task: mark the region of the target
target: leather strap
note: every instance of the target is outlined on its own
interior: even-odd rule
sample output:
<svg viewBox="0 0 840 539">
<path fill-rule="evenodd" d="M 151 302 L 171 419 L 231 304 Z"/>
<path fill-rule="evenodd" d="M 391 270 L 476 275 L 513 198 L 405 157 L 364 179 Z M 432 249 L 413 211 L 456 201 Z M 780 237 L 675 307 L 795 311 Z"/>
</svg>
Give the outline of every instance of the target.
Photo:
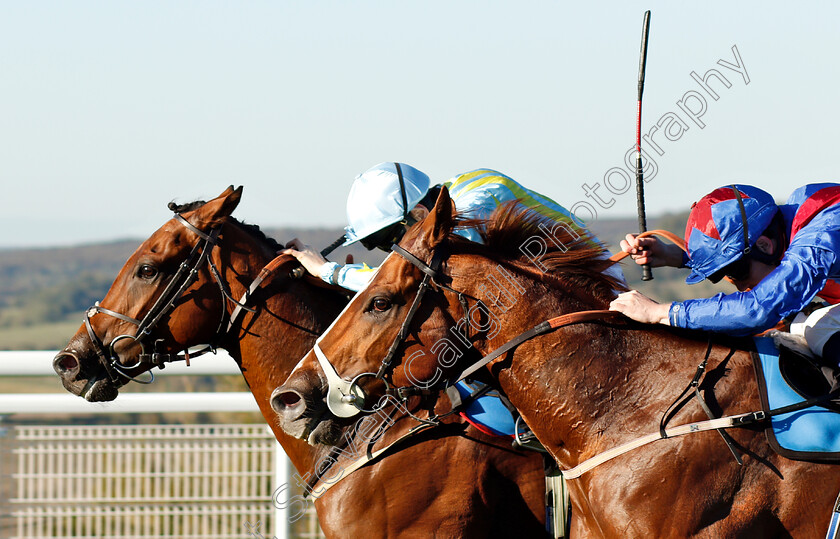
<svg viewBox="0 0 840 539">
<path fill-rule="evenodd" d="M 398 177 L 400 188 L 401 195 L 403 206 L 403 221 L 407 222 L 409 210 L 407 206 L 407 201 L 405 185 L 403 175 L 401 169 L 400 163 L 394 162 L 395 166 Z"/>
<path fill-rule="evenodd" d="M 415 435 L 434 426 L 433 424 L 421 423 L 410 430 L 386 446 L 374 451 L 369 448 L 366 454 L 348 464 L 341 466 L 341 476 L 333 481 L 323 484 L 321 492 L 316 493 L 314 487 L 319 484 L 317 482 L 309 492 L 305 492 L 305 496 L 310 498 L 316 500 L 323 496 L 327 490 L 349 475 L 388 451 L 394 446 Z"/>
<path fill-rule="evenodd" d="M 674 233 L 664 230 L 651 230 L 641 233 L 637 237 L 642 238 L 646 237 L 657 236 L 666 239 L 681 248 L 685 252 L 687 252 L 687 248 L 684 239 Z M 617 262 L 629 256 L 629 253 L 622 251 L 613 255 L 609 259 L 610 261 Z"/>
<path fill-rule="evenodd" d="M 292 255 L 279 255 L 262 268 L 257 277 L 251 284 L 248 289 L 243 295 L 239 302 L 235 302 L 236 306 L 234 310 L 229 317 L 228 324 L 225 333 L 229 332 L 238 318 L 243 309 L 253 313 L 253 310 L 245 307 L 253 294 L 261 285 L 265 280 L 269 279 L 277 273 L 279 269 L 287 265 L 297 265 L 297 261 Z"/>
<path fill-rule="evenodd" d="M 397 244 L 393 244 L 390 249 L 406 259 L 431 278 L 436 280 L 440 277 L 438 269 L 442 255 L 438 256 L 437 253 L 441 251 L 441 249 L 437 249 L 430 264 L 427 264 L 414 255 Z"/>
<path fill-rule="evenodd" d="M 197 235 L 202 239 L 206 241 L 215 241 L 215 238 L 211 239 L 210 235 L 202 231 L 190 223 L 179 213 L 175 213 L 174 217 L 184 226 Z"/>
<path fill-rule="evenodd" d="M 751 250 L 749 242 L 748 221 L 746 212 L 741 193 L 734 184 L 731 186 L 738 201 L 743 225 L 742 228 L 744 243 L 743 253 L 748 254 Z"/>
<path fill-rule="evenodd" d="M 566 314 L 544 321 L 531 329 L 520 334 L 480 360 L 462 371 L 452 383 L 457 383 L 504 354 L 530 339 L 569 325 L 596 320 L 601 320 L 613 316 L 625 316 L 617 311 L 603 310 L 591 310 Z"/>
<path fill-rule="evenodd" d="M 762 412 L 751 412 L 717 419 L 686 424 L 664 430 L 664 434 L 658 431 L 637 439 L 604 452 L 584 461 L 578 465 L 568 470 L 562 471 L 563 477 L 567 479 L 575 479 L 599 465 L 625 453 L 649 443 L 663 439 L 679 436 L 691 433 L 726 428 L 741 427 L 756 421 L 761 421 L 766 417 Z"/>
</svg>

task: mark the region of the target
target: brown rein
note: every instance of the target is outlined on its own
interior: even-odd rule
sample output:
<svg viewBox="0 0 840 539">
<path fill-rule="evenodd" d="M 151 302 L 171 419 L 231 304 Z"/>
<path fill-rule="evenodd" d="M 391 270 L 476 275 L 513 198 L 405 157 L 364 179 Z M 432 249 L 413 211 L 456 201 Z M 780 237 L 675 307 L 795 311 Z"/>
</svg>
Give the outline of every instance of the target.
<svg viewBox="0 0 840 539">
<path fill-rule="evenodd" d="M 675 234 L 665 230 L 649 230 L 638 235 L 637 238 L 642 238 L 654 236 L 658 236 L 666 239 L 678 246 L 685 252 L 687 252 L 687 248 L 684 239 Z M 622 251 L 613 255 L 609 259 L 610 261 L 617 262 L 629 256 L 629 253 Z"/>
</svg>

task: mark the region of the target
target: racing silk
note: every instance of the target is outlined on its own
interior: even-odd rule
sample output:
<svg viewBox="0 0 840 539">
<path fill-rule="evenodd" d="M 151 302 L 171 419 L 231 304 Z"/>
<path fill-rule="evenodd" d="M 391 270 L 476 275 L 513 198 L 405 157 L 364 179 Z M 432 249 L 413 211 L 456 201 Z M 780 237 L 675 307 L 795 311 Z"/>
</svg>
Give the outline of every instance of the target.
<svg viewBox="0 0 840 539">
<path fill-rule="evenodd" d="M 478 169 L 455 177 L 444 183 L 458 212 L 469 218 L 484 219 L 488 218 L 496 207 L 505 202 L 518 199 L 522 205 L 556 221 L 570 222 L 580 228 L 586 228 L 583 223 L 562 206 L 549 198 L 524 187 L 509 177 L 491 169 Z M 327 282 L 333 283 L 357 292 L 366 286 L 376 269 L 362 264 L 349 264 L 339 268 L 338 264 L 330 263 L 325 265 L 320 277 Z M 454 232 L 474 242 L 482 243 L 479 232 L 472 228 L 458 228 Z M 622 282 L 625 281 L 618 265 L 610 268 L 612 274 Z"/>
<path fill-rule="evenodd" d="M 582 229 L 586 226 L 562 206 L 551 199 L 524 187 L 509 177 L 496 171 L 488 169 L 478 169 L 455 177 L 444 183 L 457 209 L 464 217 L 474 219 L 487 219 L 498 206 L 505 202 L 518 199 L 522 205 L 533 210 L 542 215 L 556 221 L 570 222 Z M 470 228 L 457 230 L 454 232 L 476 243 L 483 243 L 477 230 Z"/>
<path fill-rule="evenodd" d="M 835 280 L 840 278 L 840 192 L 840 184 L 823 183 L 803 186 L 792 193 L 787 203 L 780 207 L 790 241 L 779 266 L 751 290 L 729 294 L 718 294 L 711 298 L 688 300 L 671 304 L 669 315 L 671 325 L 684 328 L 708 330 L 736 335 L 748 335 L 760 332 L 772 327 L 785 317 L 800 311 L 818 296 L 830 303 L 840 303 L 840 286 Z"/>
</svg>

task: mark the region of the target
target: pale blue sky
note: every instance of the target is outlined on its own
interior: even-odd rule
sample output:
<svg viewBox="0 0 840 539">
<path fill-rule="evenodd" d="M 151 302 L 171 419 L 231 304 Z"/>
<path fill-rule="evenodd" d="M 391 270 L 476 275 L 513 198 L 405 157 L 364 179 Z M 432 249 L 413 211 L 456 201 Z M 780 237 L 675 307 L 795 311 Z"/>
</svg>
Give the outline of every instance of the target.
<svg viewBox="0 0 840 539">
<path fill-rule="evenodd" d="M 642 128 L 647 133 L 665 113 L 674 112 L 688 127 L 675 142 L 654 134 L 664 155 L 655 157 L 659 172 L 646 187 L 648 214 L 679 210 L 721 184 L 736 181 L 763 186 L 781 200 L 802 183 L 840 179 L 836 166 L 838 67 L 840 4 L 829 2 L 582 2 L 316 1 L 303 2 L 116 2 L 0 2 L 0 171 L 3 187 L 0 247 L 63 245 L 148 235 L 170 216 L 165 203 L 213 197 L 230 184 L 246 186 L 237 217 L 262 225 L 342 226 L 345 199 L 354 175 L 384 160 L 401 160 L 427 172 L 436 182 L 477 167 L 493 167 L 570 208 L 584 200 L 603 218 L 635 213 L 634 189 L 614 195 L 604 187 L 604 176 L 634 143 L 636 82 L 643 11 L 653 10 Z M 702 130 L 676 104 L 692 90 L 707 101 Z M 732 85 L 710 82 L 719 100 L 704 94 L 689 73 L 704 74 L 715 67 Z M 738 49 L 749 79 L 716 63 L 720 59 L 734 64 L 733 45 Z M 607 210 L 586 195 L 582 186 L 596 184 Z M 613 188 L 621 190 L 621 176 L 613 175 Z"/>
</svg>

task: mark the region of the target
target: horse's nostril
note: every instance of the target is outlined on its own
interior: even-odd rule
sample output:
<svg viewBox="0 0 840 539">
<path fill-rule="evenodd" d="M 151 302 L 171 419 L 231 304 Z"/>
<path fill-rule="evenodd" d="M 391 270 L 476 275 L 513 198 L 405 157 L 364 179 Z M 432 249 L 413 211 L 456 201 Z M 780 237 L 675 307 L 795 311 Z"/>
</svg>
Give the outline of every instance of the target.
<svg viewBox="0 0 840 539">
<path fill-rule="evenodd" d="M 59 361 L 61 366 L 66 370 L 71 370 L 78 366 L 78 363 L 76 359 L 70 356 L 62 356 Z"/>
<path fill-rule="evenodd" d="M 279 399 L 285 407 L 292 407 L 302 400 L 301 399 L 300 396 L 295 393 L 287 392 L 278 396 Z"/>
<path fill-rule="evenodd" d="M 270 400 L 271 408 L 277 413 L 287 415 L 294 410 L 294 413 L 301 413 L 306 407 L 301 394 L 294 390 L 277 388 L 273 393 Z"/>
<path fill-rule="evenodd" d="M 59 374 L 72 372 L 79 369 L 79 364 L 78 360 L 74 355 L 67 353 L 60 353 L 54 360 L 54 368 Z"/>
</svg>

